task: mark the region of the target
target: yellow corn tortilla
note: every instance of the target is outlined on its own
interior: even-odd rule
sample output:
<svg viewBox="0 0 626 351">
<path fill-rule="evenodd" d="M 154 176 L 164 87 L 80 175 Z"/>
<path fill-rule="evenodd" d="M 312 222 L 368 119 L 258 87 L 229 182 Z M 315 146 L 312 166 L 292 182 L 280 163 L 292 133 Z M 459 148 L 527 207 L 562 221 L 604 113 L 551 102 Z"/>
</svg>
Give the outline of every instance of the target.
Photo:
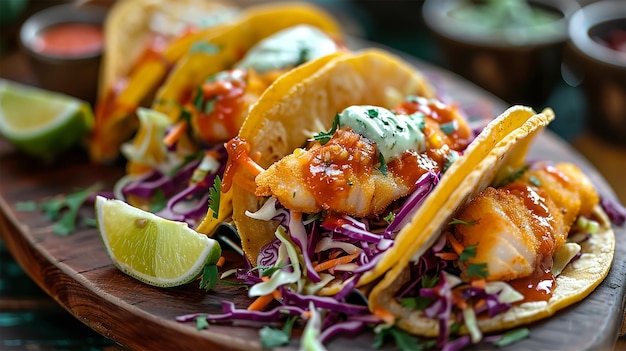
<svg viewBox="0 0 626 351">
<path fill-rule="evenodd" d="M 439 335 L 438 321 L 425 317 L 421 311 L 408 309 L 402 306 L 395 298 L 395 294 L 409 278 L 409 262 L 418 258 L 438 239 L 442 229 L 454 214 L 455 210 L 490 184 L 501 167 L 510 165 L 516 168 L 523 164 L 528 147 L 536 135 L 541 132 L 554 117 L 553 111 L 546 109 L 540 114 L 532 114 L 532 110 L 520 107 L 513 107 L 492 122 L 470 147 L 465 156 L 461 157 L 447 172 L 438 186 L 420 209 L 427 208 L 414 216 L 415 221 L 408 225 L 405 234 L 397 238 L 393 249 L 384 253 L 384 258 L 394 262 L 391 268 L 372 289 L 369 298 L 369 306 L 372 311 L 386 310 L 395 317 L 398 326 L 414 334 L 432 337 Z M 593 235 L 589 241 L 582 244 L 582 257 L 567 268 L 556 278 L 557 285 L 550 300 L 546 302 L 529 302 L 514 306 L 509 310 L 492 318 L 478 318 L 479 329 L 484 332 L 507 329 L 551 316 L 555 312 L 584 298 L 604 279 L 610 268 L 614 252 L 614 235 L 606 214 L 597 206 L 593 211 L 601 226 L 599 233 Z M 454 181 L 466 166 L 467 162 L 475 166 L 474 170 L 464 176 L 462 185 Z M 500 127 L 516 117 L 524 121 L 519 127 L 509 130 Z M 487 155 L 474 161 L 471 155 L 481 148 L 490 150 Z M 428 212 L 429 206 L 435 206 L 432 212 L 420 218 L 420 213 Z M 523 111 L 527 112 L 523 116 L 515 115 Z"/>
<path fill-rule="evenodd" d="M 200 23 L 205 29 L 219 24 L 226 20 L 232 20 L 240 10 L 233 5 L 224 1 L 206 0 L 180 0 L 176 1 L 164 0 L 126 0 L 116 2 L 111 8 L 105 22 L 105 48 L 101 68 L 99 84 L 99 97 L 103 97 L 107 89 L 111 87 L 118 79 L 129 75 L 131 66 L 137 60 L 149 39 L 153 35 L 159 35 L 170 40 L 176 37 L 185 30 L 184 26 Z"/>
<path fill-rule="evenodd" d="M 257 103 L 251 110 L 239 133 L 239 137 L 250 144 L 250 154 L 260 153 L 260 159 L 255 161 L 264 168 L 306 144 L 307 140 L 320 131 L 329 129 L 336 113 L 351 105 L 368 104 L 391 108 L 398 104 L 408 95 L 417 95 L 427 97 L 434 97 L 434 92 L 422 74 L 395 56 L 381 50 L 370 49 L 352 53 L 337 57 L 313 73 L 309 72 L 306 66 L 294 69 L 280 78 L 266 90 Z M 256 212 L 264 201 L 235 184 L 231 187 L 232 195 L 233 219 L 241 237 L 243 249 L 250 261 L 254 263 L 261 248 L 275 238 L 276 223 L 256 220 L 247 216 L 245 211 Z"/>
<path fill-rule="evenodd" d="M 315 26 L 340 39 L 340 26 L 327 14 L 317 7 L 306 3 L 285 3 L 252 6 L 242 12 L 236 21 L 205 29 L 197 33 L 179 38 L 167 46 L 163 53 L 163 60 L 151 60 L 133 70 L 128 77 L 126 85 L 111 104 L 112 108 L 104 112 L 96 107 L 96 123 L 90 143 L 90 155 L 93 162 L 102 163 L 115 159 L 119 153 L 119 146 L 137 130 L 138 122 L 134 112 L 138 106 L 148 106 L 154 101 L 151 107 L 173 118 L 178 118 L 180 112 L 176 104 L 187 87 L 198 85 L 208 76 L 228 68 L 240 58 L 245 52 L 262 39 L 280 30 L 299 24 L 307 24 Z M 107 105 L 107 93 L 97 103 Z"/>
</svg>

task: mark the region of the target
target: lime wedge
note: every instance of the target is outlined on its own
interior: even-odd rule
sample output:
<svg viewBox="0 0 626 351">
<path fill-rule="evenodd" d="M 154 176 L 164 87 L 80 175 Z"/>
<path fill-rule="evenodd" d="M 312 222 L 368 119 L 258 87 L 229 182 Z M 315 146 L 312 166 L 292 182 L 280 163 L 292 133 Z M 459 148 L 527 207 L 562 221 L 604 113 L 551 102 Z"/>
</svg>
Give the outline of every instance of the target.
<svg viewBox="0 0 626 351">
<path fill-rule="evenodd" d="M 95 210 L 99 231 L 106 250 L 116 267 L 125 273 L 145 283 L 160 287 L 170 287 L 182 285 L 191 282 L 201 275 L 205 266 L 215 265 L 221 255 L 221 249 L 217 241 L 195 231 L 183 222 L 178 222 L 164 219 L 152 213 L 141 210 L 119 200 L 108 199 L 98 196 L 95 202 Z"/>
<path fill-rule="evenodd" d="M 29 154 L 45 158 L 50 158 L 75 145 L 84 138 L 93 126 L 94 120 L 92 109 L 88 103 L 69 96 L 37 88 L 16 83 L 8 80 L 0 79 L 0 134 L 10 141 L 19 149 Z"/>
</svg>

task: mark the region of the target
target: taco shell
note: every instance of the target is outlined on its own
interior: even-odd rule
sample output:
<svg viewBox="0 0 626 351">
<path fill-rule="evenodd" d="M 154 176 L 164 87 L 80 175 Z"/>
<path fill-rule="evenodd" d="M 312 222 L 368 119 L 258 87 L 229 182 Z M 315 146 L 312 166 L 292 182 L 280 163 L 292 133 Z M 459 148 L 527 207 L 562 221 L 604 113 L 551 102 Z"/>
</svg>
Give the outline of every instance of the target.
<svg viewBox="0 0 626 351">
<path fill-rule="evenodd" d="M 369 49 L 364 51 L 342 55 L 330 61 L 322 67 L 311 72 L 310 65 L 303 65 L 282 76 L 267 89 L 250 112 L 239 133 L 239 138 L 245 140 L 250 146 L 250 155 L 260 155 L 255 161 L 262 167 L 266 168 L 276 161 L 289 154 L 295 149 L 306 144 L 307 140 L 320 131 L 329 129 L 336 113 L 351 105 L 368 104 L 391 108 L 409 95 L 417 95 L 427 97 L 434 97 L 434 92 L 420 73 L 391 54 L 378 49 Z M 254 264 L 261 248 L 275 238 L 276 223 L 256 220 L 247 216 L 246 211 L 255 212 L 261 207 L 263 199 L 257 197 L 241 187 L 236 186 L 236 181 L 231 189 L 233 198 L 233 219 L 241 237 L 243 249 L 250 261 Z M 254 181 L 253 177 L 248 175 L 249 181 Z"/>
<path fill-rule="evenodd" d="M 195 87 L 209 75 L 226 69 L 236 62 L 249 49 L 260 40 L 280 30 L 299 24 L 311 24 L 340 39 L 340 27 L 329 15 L 312 5 L 304 3 L 291 3 L 287 4 L 269 4 L 253 6 L 243 11 L 236 21 L 208 28 L 196 33 L 180 37 L 167 45 L 160 58 L 147 60 L 139 65 L 130 72 L 125 85 L 119 93 L 113 93 L 110 87 L 100 98 L 96 110 L 96 124 L 90 145 L 90 157 L 96 162 L 108 162 L 119 155 L 119 146 L 133 134 L 139 125 L 134 113 L 137 107 L 150 105 L 154 100 L 152 108 L 169 116 L 173 119 L 178 117 L 180 112 L 176 103 L 189 87 Z"/>
<path fill-rule="evenodd" d="M 437 241 L 444 226 L 452 217 L 458 208 L 488 186 L 494 179 L 498 170 L 507 164 L 516 168 L 522 166 L 529 146 L 536 135 L 541 132 L 555 116 L 550 108 L 537 115 L 527 108 L 517 106 L 509 109 L 490 124 L 467 149 L 466 153 L 453 164 L 431 195 L 420 208 L 409 225 L 399 234 L 393 248 L 384 253 L 383 263 L 393 262 L 384 276 L 372 289 L 368 300 L 371 311 L 386 310 L 394 316 L 398 326 L 414 334 L 435 338 L 439 333 L 438 321 L 424 316 L 423 312 L 406 308 L 394 297 L 396 293 L 410 277 L 408 268 L 411 260 L 417 259 Z M 570 265 L 556 277 L 556 287 L 551 298 L 547 301 L 521 303 L 492 318 L 479 318 L 477 323 L 480 330 L 486 332 L 507 329 L 551 316 L 557 311 L 586 297 L 603 279 L 608 273 L 614 252 L 614 235 L 606 215 L 597 205 L 594 211 L 602 229 L 586 242 L 582 243 L 582 256 Z M 462 328 L 461 333 L 468 332 Z"/>
<path fill-rule="evenodd" d="M 220 24 L 224 21 L 234 19 L 240 10 L 235 6 L 223 1 L 203 0 L 180 0 L 176 1 L 162 0 L 128 0 L 124 1 L 118 1 L 111 7 L 105 23 L 106 39 L 99 84 L 99 97 L 103 96 L 108 88 L 112 86 L 118 79 L 130 75 L 131 63 L 135 63 L 140 56 L 147 42 L 155 36 L 161 36 L 167 41 L 177 37 L 184 31 L 186 26 L 197 26 L 199 22 L 206 27 L 210 27 Z"/>
</svg>

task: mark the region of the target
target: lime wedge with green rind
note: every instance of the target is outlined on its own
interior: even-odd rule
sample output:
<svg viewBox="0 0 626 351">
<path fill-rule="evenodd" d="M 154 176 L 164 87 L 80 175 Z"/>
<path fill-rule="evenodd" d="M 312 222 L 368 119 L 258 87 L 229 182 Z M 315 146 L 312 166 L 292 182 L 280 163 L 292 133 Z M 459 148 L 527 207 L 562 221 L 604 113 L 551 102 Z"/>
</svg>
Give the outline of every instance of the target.
<svg viewBox="0 0 626 351">
<path fill-rule="evenodd" d="M 3 79 L 0 79 L 0 134 L 25 153 L 44 158 L 50 158 L 68 149 L 82 141 L 94 125 L 94 118 L 92 110 L 89 104 L 76 98 Z"/>
<path fill-rule="evenodd" d="M 160 287 L 171 287 L 186 284 L 198 278 L 206 265 L 215 265 L 221 256 L 221 247 L 217 241 L 195 231 L 183 222 L 171 221 L 132 206 L 120 200 L 108 199 L 98 196 L 95 202 L 95 209 L 99 232 L 106 250 L 116 267 L 125 273 L 147 284 Z"/>
</svg>

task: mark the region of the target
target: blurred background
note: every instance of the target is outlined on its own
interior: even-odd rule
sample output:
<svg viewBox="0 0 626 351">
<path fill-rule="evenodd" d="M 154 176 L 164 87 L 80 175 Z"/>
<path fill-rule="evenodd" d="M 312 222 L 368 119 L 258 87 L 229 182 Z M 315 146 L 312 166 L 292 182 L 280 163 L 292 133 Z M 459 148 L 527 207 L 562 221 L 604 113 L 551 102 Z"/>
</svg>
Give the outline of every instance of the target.
<svg viewBox="0 0 626 351">
<path fill-rule="evenodd" d="M 384 45 L 458 74 L 502 99 L 508 104 L 524 104 L 539 110 L 550 106 L 556 113 L 557 119 L 548 127 L 590 161 L 612 186 L 622 203 L 626 203 L 626 17 L 626 1 L 560 0 L 500 1 L 392 0 L 311 0 L 330 10 L 339 20 L 347 34 Z M 0 245 L 0 350 L 117 349 L 113 343 L 101 337 L 64 312 L 24 275 L 4 247 Z M 20 27 L 26 18 L 47 7 L 68 2 L 83 3 L 108 8 L 116 0 L 0 0 L 0 77 L 39 85 L 38 79 L 20 48 L 18 37 Z M 608 11 L 614 18 L 621 11 L 621 19 L 607 18 L 606 11 L 578 18 L 577 27 L 570 31 L 569 24 L 579 7 L 611 2 L 616 10 Z M 250 0 L 231 1 L 244 7 L 261 2 Z"/>
</svg>

